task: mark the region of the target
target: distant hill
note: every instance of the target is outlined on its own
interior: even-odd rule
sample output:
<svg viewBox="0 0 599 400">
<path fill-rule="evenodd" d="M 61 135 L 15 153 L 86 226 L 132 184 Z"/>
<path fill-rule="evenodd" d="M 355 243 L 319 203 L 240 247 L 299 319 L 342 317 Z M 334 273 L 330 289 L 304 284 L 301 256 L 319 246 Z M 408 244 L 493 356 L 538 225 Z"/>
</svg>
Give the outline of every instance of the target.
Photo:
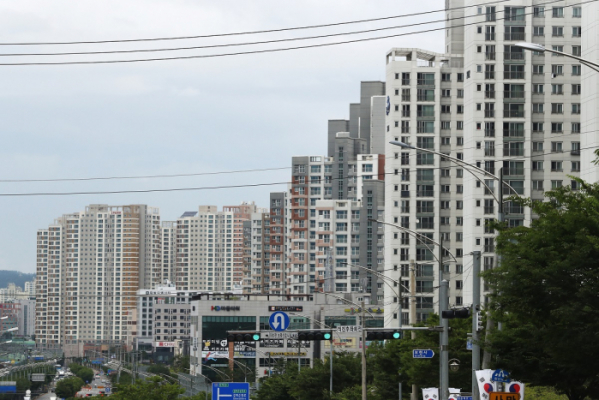
<svg viewBox="0 0 599 400">
<path fill-rule="evenodd" d="M 4 270 L 0 270 L 0 288 L 8 287 L 8 283 L 13 283 L 17 286 L 21 287 L 23 290 L 25 282 L 32 281 L 35 277 L 35 273 L 24 273 L 17 271 Z"/>
</svg>

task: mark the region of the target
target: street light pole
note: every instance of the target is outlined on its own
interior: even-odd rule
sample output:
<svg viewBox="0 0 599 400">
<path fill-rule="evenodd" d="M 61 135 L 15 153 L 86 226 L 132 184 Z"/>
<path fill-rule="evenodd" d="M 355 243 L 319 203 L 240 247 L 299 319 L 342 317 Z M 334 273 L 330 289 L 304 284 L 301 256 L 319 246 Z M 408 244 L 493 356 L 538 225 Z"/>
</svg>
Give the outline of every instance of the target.
<svg viewBox="0 0 599 400">
<path fill-rule="evenodd" d="M 473 399 L 479 398 L 478 385 L 475 371 L 480 370 L 480 345 L 479 340 L 477 319 L 476 314 L 480 309 L 480 296 L 481 292 L 480 281 L 480 261 L 481 255 L 480 251 L 473 251 L 473 292 L 472 315 L 472 387 Z"/>
<path fill-rule="evenodd" d="M 366 337 L 365 332 L 366 334 L 365 319 L 365 305 L 363 300 L 361 301 L 362 329 L 362 400 L 367 400 L 366 372 L 366 340 L 365 342 Z"/>
<path fill-rule="evenodd" d="M 440 383 L 440 400 L 447 400 L 449 391 L 448 374 L 448 367 L 449 369 L 448 360 L 448 326 L 449 324 L 448 319 L 441 318 L 443 327 L 442 332 L 440 332 Z M 441 281 L 439 295 L 439 304 L 440 314 L 448 309 L 448 289 L 449 283 L 445 280 Z"/>
<path fill-rule="evenodd" d="M 598 72 L 599 72 L 599 64 L 582 58 L 574 55 L 551 49 L 549 49 L 544 46 L 540 44 L 523 42 L 513 44 L 517 47 L 532 51 L 543 52 L 547 52 L 563 56 L 574 59 L 579 61 L 586 66 Z"/>
</svg>

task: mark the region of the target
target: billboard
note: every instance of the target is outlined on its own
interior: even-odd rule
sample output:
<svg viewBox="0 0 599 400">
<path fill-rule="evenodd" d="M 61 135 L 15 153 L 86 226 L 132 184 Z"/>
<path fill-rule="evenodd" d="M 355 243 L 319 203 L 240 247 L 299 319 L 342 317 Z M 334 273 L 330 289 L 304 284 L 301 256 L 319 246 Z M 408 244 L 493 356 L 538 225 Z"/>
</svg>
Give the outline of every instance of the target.
<svg viewBox="0 0 599 400">
<path fill-rule="evenodd" d="M 229 358 L 229 349 L 227 339 L 220 339 L 218 340 L 204 340 L 202 343 L 202 358 L 207 359 Z M 234 347 L 234 358 L 252 358 L 256 357 L 256 342 L 252 341 L 248 342 L 235 342 Z"/>
<path fill-rule="evenodd" d="M 333 340 L 333 344 L 334 348 L 341 349 L 354 349 L 358 347 L 358 342 L 357 338 L 334 338 Z M 331 342 L 329 341 L 324 341 L 323 348 L 325 349 L 330 348 Z"/>
<path fill-rule="evenodd" d="M 154 348 L 155 347 L 159 347 L 163 348 L 170 347 L 176 347 L 176 343 L 174 342 L 155 342 Z"/>
</svg>

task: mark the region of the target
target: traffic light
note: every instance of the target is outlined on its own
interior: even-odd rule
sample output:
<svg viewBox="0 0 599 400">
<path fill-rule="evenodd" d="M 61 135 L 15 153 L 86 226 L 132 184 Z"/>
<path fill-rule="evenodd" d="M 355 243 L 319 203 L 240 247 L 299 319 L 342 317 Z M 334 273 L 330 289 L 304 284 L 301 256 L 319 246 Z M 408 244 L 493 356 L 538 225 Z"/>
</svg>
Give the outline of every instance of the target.
<svg viewBox="0 0 599 400">
<path fill-rule="evenodd" d="M 253 331 L 251 332 L 240 332 L 228 333 L 227 337 L 227 341 L 230 342 L 243 342 L 258 341 L 262 338 L 260 332 L 257 332 Z"/>
<path fill-rule="evenodd" d="M 371 341 L 376 340 L 387 340 L 402 339 L 402 332 L 399 330 L 386 329 L 388 330 L 367 330 L 366 335 L 366 339 Z"/>
<path fill-rule="evenodd" d="M 442 318 L 447 319 L 452 319 L 456 318 L 461 319 L 465 319 L 469 317 L 470 315 L 470 308 L 462 308 L 464 309 L 450 310 L 442 311 Z"/>
<path fill-rule="evenodd" d="M 484 329 L 483 324 L 483 320 L 482 311 L 477 311 L 475 315 L 476 329 L 477 332 L 479 332 L 483 330 Z"/>
<path fill-rule="evenodd" d="M 332 330 L 306 330 L 304 331 L 298 331 L 298 340 L 310 341 L 331 340 L 332 338 Z"/>
</svg>

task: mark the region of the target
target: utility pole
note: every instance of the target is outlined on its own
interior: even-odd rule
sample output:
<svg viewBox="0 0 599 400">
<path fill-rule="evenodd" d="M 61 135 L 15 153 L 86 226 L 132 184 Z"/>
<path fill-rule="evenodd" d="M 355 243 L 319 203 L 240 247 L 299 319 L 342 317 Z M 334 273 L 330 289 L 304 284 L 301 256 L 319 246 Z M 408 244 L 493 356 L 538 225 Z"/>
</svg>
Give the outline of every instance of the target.
<svg viewBox="0 0 599 400">
<path fill-rule="evenodd" d="M 367 400 L 366 372 L 366 340 L 365 342 L 366 337 L 365 320 L 365 308 L 364 299 L 361 302 L 361 312 L 362 318 L 361 316 L 362 332 L 362 400 Z"/>
<path fill-rule="evenodd" d="M 416 285 L 415 268 L 415 264 L 414 260 L 410 260 L 410 304 L 409 321 L 411 326 L 414 326 L 416 322 Z M 418 388 L 416 384 L 412 384 L 411 400 L 418 400 Z M 411 334 L 411 338 L 413 341 L 416 337 L 416 332 L 412 330 Z"/>
<path fill-rule="evenodd" d="M 503 204 L 503 168 L 499 168 L 499 183 L 498 204 L 498 222 L 501 223 L 504 221 Z M 486 345 L 483 354 L 482 365 L 482 369 L 489 369 L 491 361 L 491 354 Z M 487 313 L 486 329 L 485 336 L 485 342 L 488 342 L 488 339 L 493 328 L 494 323 L 489 313 Z M 497 263 L 497 267 L 499 267 L 501 263 L 501 259 L 499 255 L 496 255 Z M 499 323 L 498 329 L 501 330 L 502 328 L 501 323 Z"/>
<path fill-rule="evenodd" d="M 449 324 L 448 319 L 441 318 L 442 324 L 442 331 L 440 335 L 440 400 L 447 400 L 449 392 L 448 387 L 449 387 L 448 378 L 448 329 Z M 445 279 L 441 283 L 439 293 L 439 300 L 440 316 L 442 315 L 442 311 L 446 311 L 448 308 L 448 289 L 449 283 Z"/>
<path fill-rule="evenodd" d="M 478 313 L 480 309 L 480 295 L 481 289 L 480 284 L 480 265 L 481 251 L 473 251 L 473 293 L 472 316 L 472 388 L 473 398 L 479 398 L 478 387 L 475 371 L 480 370 L 480 348 L 477 318 L 476 313 Z"/>
</svg>

